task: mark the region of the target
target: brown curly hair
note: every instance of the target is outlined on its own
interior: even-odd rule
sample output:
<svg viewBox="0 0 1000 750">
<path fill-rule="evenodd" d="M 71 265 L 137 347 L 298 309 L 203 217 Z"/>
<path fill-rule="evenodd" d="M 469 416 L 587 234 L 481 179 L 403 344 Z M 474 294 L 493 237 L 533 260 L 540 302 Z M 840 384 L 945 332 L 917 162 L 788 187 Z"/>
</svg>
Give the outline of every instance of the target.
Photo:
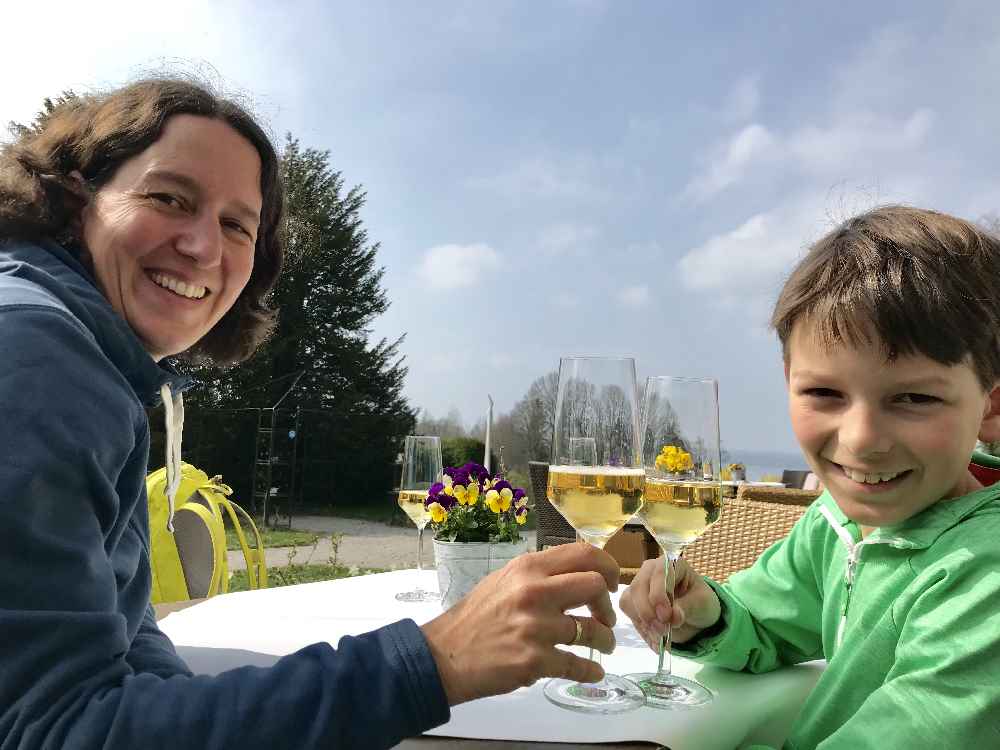
<svg viewBox="0 0 1000 750">
<path fill-rule="evenodd" d="M 63 96 L 56 105 L 46 100 L 47 112 L 40 115 L 32 127 L 22 128 L 14 141 L 0 149 L 0 240 L 50 238 L 68 246 L 82 246 L 80 217 L 92 194 L 111 179 L 120 165 L 158 140 L 170 116 L 188 114 L 222 120 L 250 142 L 260 154 L 262 209 L 252 274 L 244 290 L 224 317 L 193 347 L 178 357 L 191 363 L 229 365 L 246 360 L 271 331 L 277 314 L 266 305 L 266 298 L 279 276 L 283 257 L 284 191 L 278 155 L 265 131 L 241 105 L 213 93 L 201 85 L 182 79 L 157 78 L 143 80 L 103 94 Z M 75 172 L 82 174 L 84 187 L 70 175 Z"/>
</svg>

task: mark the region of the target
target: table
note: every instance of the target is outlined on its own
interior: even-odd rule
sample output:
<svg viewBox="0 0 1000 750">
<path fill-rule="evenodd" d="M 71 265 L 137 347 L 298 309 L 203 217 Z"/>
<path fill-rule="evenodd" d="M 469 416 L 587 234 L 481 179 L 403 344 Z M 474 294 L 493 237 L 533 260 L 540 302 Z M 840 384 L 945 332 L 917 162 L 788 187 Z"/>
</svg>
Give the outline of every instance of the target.
<svg viewBox="0 0 1000 750">
<path fill-rule="evenodd" d="M 537 750 L 595 746 L 587 743 L 604 742 L 620 750 L 649 749 L 650 743 L 665 745 L 674 750 L 727 750 L 752 742 L 779 745 L 823 668 L 821 663 L 810 663 L 764 675 L 733 673 L 674 657 L 675 672 L 696 677 L 717 694 L 713 705 L 695 710 L 668 712 L 645 708 L 615 717 L 596 717 L 564 711 L 548 703 L 541 693 L 542 682 L 506 695 L 478 700 L 453 708 L 451 722 L 398 746 L 402 750 Z M 426 587 L 436 587 L 435 571 L 406 570 L 318 583 L 222 595 L 168 615 L 159 624 L 195 673 L 214 674 L 246 663 L 265 667 L 284 655 L 314 642 L 325 641 L 335 645 L 342 635 L 363 633 L 407 616 L 422 624 L 440 613 L 439 603 L 397 603 L 393 593 L 413 588 L 417 582 Z M 618 645 L 614 654 L 603 658 L 608 671 L 620 673 L 655 668 L 655 657 L 620 611 L 615 633 Z M 570 744 L 529 742 L 542 739 Z M 497 741 L 476 740 L 487 736 Z"/>
</svg>

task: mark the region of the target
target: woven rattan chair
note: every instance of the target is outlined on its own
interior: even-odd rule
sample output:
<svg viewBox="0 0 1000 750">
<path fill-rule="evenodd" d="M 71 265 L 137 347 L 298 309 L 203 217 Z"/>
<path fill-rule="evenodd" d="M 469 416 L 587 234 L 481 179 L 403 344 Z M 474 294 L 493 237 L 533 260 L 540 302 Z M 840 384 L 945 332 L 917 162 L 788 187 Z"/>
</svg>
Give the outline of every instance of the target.
<svg viewBox="0 0 1000 750">
<path fill-rule="evenodd" d="M 720 518 L 703 535 L 684 550 L 683 557 L 698 572 L 720 582 L 727 580 L 730 575 L 751 566 L 764 550 L 780 539 L 784 538 L 819 493 L 810 491 L 784 488 L 756 487 L 744 485 L 740 489 L 736 498 L 725 502 Z"/>
<path fill-rule="evenodd" d="M 576 532 L 559 512 L 548 502 L 546 490 L 548 478 L 549 464 L 542 462 L 530 461 L 529 466 L 529 473 L 537 530 L 536 549 L 540 551 L 546 547 L 568 543 L 576 540 Z"/>
</svg>

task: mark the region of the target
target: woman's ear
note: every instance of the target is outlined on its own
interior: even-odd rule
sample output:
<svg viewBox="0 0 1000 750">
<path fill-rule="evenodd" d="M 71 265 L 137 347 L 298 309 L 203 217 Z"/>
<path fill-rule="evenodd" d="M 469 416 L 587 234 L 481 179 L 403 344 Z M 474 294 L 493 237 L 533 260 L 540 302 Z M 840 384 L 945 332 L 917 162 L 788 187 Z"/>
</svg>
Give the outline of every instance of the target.
<svg viewBox="0 0 1000 750">
<path fill-rule="evenodd" d="M 990 443 L 1000 441 L 1000 383 L 997 383 L 989 393 L 989 400 L 984 415 L 979 434 L 979 440 Z"/>
</svg>

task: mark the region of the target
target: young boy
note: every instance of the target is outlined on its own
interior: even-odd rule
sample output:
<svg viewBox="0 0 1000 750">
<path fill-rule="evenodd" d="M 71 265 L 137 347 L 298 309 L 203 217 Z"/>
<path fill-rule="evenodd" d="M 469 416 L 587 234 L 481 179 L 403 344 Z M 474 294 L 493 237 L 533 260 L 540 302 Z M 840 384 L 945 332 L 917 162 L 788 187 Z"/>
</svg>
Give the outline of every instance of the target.
<svg viewBox="0 0 1000 750">
<path fill-rule="evenodd" d="M 703 578 L 680 560 L 673 608 L 664 594 L 662 561 L 648 561 L 621 599 L 621 606 L 647 640 L 655 644 L 669 621 L 679 651 L 708 663 L 755 673 L 821 657 L 829 663 L 787 739 L 787 748 L 1000 748 L 1000 483 L 984 488 L 968 469 L 976 442 L 1000 440 L 1000 241 L 965 221 L 931 211 L 888 206 L 850 220 L 819 241 L 793 271 L 780 295 L 771 321 L 782 343 L 792 427 L 808 462 L 826 489 L 786 538 L 766 551 L 754 566 L 720 584 Z"/>
</svg>

